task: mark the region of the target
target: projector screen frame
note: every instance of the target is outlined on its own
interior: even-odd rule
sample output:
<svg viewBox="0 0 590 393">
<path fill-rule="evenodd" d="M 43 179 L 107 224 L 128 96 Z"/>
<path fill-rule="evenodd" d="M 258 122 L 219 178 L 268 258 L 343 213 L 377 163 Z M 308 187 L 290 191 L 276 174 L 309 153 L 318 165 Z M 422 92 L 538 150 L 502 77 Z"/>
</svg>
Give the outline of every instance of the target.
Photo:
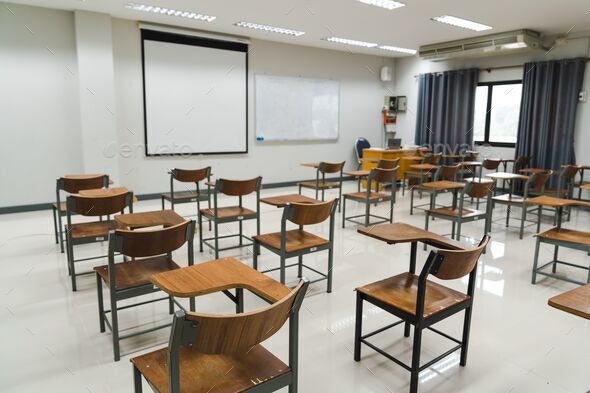
<svg viewBox="0 0 590 393">
<path fill-rule="evenodd" d="M 195 35 L 188 35 L 152 30 L 148 28 L 140 28 L 141 38 L 142 82 L 143 107 L 144 129 L 144 149 L 146 157 L 170 156 L 209 155 L 247 154 L 249 150 L 249 121 L 248 117 L 249 73 L 248 68 L 249 60 L 249 56 L 248 44 L 244 43 L 203 37 Z M 146 40 L 150 41 L 163 42 L 186 45 L 242 52 L 245 54 L 245 142 L 245 149 L 237 151 L 201 152 L 186 152 L 149 153 L 148 142 L 147 107 L 145 78 L 145 48 L 144 44 Z"/>
</svg>

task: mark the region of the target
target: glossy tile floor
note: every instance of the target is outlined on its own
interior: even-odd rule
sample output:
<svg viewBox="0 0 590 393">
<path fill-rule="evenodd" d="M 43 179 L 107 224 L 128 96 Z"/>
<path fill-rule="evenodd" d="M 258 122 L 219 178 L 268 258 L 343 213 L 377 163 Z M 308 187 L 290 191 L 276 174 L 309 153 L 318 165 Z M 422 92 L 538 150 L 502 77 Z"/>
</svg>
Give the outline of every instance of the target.
<svg viewBox="0 0 590 393">
<path fill-rule="evenodd" d="M 41 211 L 0 216 L 0 334 L 2 346 L 0 358 L 0 392 L 132 392 L 131 357 L 164 345 L 169 337 L 167 329 L 122 341 L 122 361 L 113 362 L 110 334 L 99 333 L 95 280 L 93 276 L 80 277 L 78 292 L 73 294 L 67 273 L 66 258 L 54 243 L 51 211 Z M 552 392 L 587 392 L 590 388 L 590 322 L 549 307 L 546 299 L 576 285 L 545 278 L 532 286 L 530 282 L 534 246 L 533 227 L 527 228 L 524 239 L 519 241 L 517 228 L 506 229 L 501 221 L 493 225 L 491 246 L 479 263 L 468 365 L 460 368 L 458 353 L 420 373 L 420 392 Z M 333 293 L 325 294 L 325 281 L 313 284 L 300 312 L 300 392 L 406 392 L 409 388 L 409 373 L 364 345 L 361 362 L 354 362 L 352 355 L 354 323 L 355 287 L 406 271 L 409 259 L 409 245 L 391 246 L 358 234 L 353 223 L 341 228 L 341 215 L 337 214 Z M 120 312 L 120 325 L 128 331 L 139 325 L 144 327 L 170 320 L 165 301 Z M 373 342 L 409 363 L 412 341 L 403 337 L 403 328 L 397 327 L 373 338 Z M 424 227 L 424 212 L 409 215 L 409 197 L 399 194 L 393 220 Z M 234 306 L 222 295 L 212 295 L 197 299 L 197 307 L 204 312 L 231 313 Z M 427 361 L 450 347 L 450 342 L 428 331 L 423 340 L 422 362 Z M 282 209 L 262 204 L 262 232 L 278 231 Z M 390 315 L 365 305 L 365 329 L 377 328 L 393 320 Z M 287 330 L 285 326 L 278 334 L 264 344 L 284 359 L 287 353 Z M 575 211 L 565 227 L 589 230 L 590 218 L 587 211 Z M 455 316 L 439 325 L 442 330 L 460 337 L 462 316 Z M 480 238 L 483 230 L 483 221 L 463 225 L 463 235 Z M 79 246 L 78 256 L 106 253 L 106 244 Z M 560 257 L 588 265 L 589 257 L 581 252 L 562 250 Z M 309 264 L 326 270 L 327 252 L 305 257 Z M 222 256 L 236 256 L 248 264 L 252 263 L 251 250 L 227 251 Z M 159 201 L 144 201 L 135 205 L 135 212 L 160 209 Z M 435 220 L 430 229 L 442 235 L 450 232 L 450 222 Z M 261 264 L 270 266 L 277 265 L 279 258 L 263 250 Z M 246 309 L 253 309 L 265 305 L 249 293 L 246 297 Z M 263 191 L 263 196 L 297 192 L 293 187 Z M 585 273 L 561 267 L 560 272 L 584 281 Z M 184 247 L 174 255 L 180 265 L 186 265 L 186 251 Z M 196 263 L 212 259 L 211 253 L 196 251 Z M 194 205 L 179 205 L 177 211 L 187 215 L 195 211 Z M 544 261 L 552 257 L 552 250 L 546 245 L 540 253 Z M 497 207 L 493 213 L 496 220 L 504 217 L 506 207 Z M 328 225 L 320 225 L 310 230 L 327 235 Z M 348 214 L 360 214 L 362 209 L 351 202 Z M 287 273 L 289 285 L 296 282 L 296 269 Z M 449 285 L 465 291 L 466 281 L 460 280 Z M 419 247 L 419 269 L 428 254 Z M 238 225 L 224 225 L 222 231 L 235 232 Z M 253 233 L 255 225 L 245 224 L 246 233 Z M 387 208 L 384 204 L 375 211 L 386 215 Z M 355 183 L 348 183 L 345 190 L 354 191 Z M 549 220 L 542 228 L 550 228 Z"/>
</svg>

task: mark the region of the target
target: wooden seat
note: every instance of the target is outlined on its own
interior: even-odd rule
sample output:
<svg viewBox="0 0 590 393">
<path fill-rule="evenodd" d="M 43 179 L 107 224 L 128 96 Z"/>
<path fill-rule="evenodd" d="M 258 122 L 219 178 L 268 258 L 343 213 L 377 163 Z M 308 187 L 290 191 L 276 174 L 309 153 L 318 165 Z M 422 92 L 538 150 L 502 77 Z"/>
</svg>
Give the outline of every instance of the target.
<svg viewBox="0 0 590 393">
<path fill-rule="evenodd" d="M 392 196 L 390 195 L 379 192 L 369 192 L 368 198 L 371 202 L 387 200 Z M 366 192 L 356 192 L 354 193 L 350 193 L 344 194 L 344 197 L 357 200 L 364 200 L 368 197 Z"/>
<path fill-rule="evenodd" d="M 590 233 L 576 230 L 561 228 L 553 228 L 549 230 L 535 235 L 536 237 L 563 242 L 572 243 L 586 246 L 590 246 Z"/>
<path fill-rule="evenodd" d="M 170 193 L 162 193 L 160 196 L 166 200 L 174 200 L 176 204 L 177 203 L 181 201 L 187 200 L 196 202 L 197 198 L 204 197 L 206 198 L 207 196 L 195 191 L 183 191 L 179 192 L 174 192 L 174 198 L 172 198 L 172 194 Z"/>
<path fill-rule="evenodd" d="M 400 309 L 412 315 L 416 315 L 416 305 L 418 289 L 419 276 L 411 273 L 403 273 L 389 278 L 357 288 L 356 290 L 364 294 L 380 301 L 384 303 Z M 423 317 L 427 318 L 450 307 L 470 299 L 470 296 L 446 287 L 427 279 L 426 286 L 426 294 L 424 302 L 424 308 Z"/>
<path fill-rule="evenodd" d="M 180 385 L 183 393 L 227 393 L 244 392 L 262 382 L 266 382 L 272 379 L 288 373 L 290 368 L 261 345 L 255 345 L 249 352 L 236 354 L 205 354 L 183 348 L 179 353 L 180 363 L 185 372 L 180 372 Z M 169 393 L 168 378 L 168 358 L 167 347 L 132 359 L 132 362 L 157 393 Z"/>
<path fill-rule="evenodd" d="M 256 216 L 258 212 L 243 207 L 237 206 L 232 206 L 228 207 L 219 207 L 217 210 L 217 217 L 220 219 L 225 219 L 241 217 L 252 216 Z M 201 214 L 202 214 L 208 217 L 214 217 L 214 209 L 205 208 L 200 210 Z"/>
<path fill-rule="evenodd" d="M 321 181 L 316 184 L 316 182 L 312 181 L 307 181 L 305 182 L 298 182 L 297 185 L 301 187 L 310 188 L 311 188 L 315 189 L 316 187 L 322 189 L 326 189 L 335 188 L 339 186 L 339 182 Z"/>
<path fill-rule="evenodd" d="M 188 266 L 193 265 L 194 257 L 193 244 L 195 221 L 182 221 L 181 223 L 159 229 L 143 230 L 118 229 L 109 235 L 109 241 L 108 264 L 94 268 L 96 278 L 100 332 L 104 333 L 107 326 L 111 331 L 114 358 L 117 362 L 120 358 L 120 341 L 126 338 L 168 327 L 168 323 L 134 332 L 133 334 L 120 336 L 118 320 L 120 311 L 133 307 L 139 306 L 163 300 L 168 300 L 168 310 L 171 315 L 174 311 L 174 299 L 170 296 L 157 298 L 153 297 L 148 301 L 135 302 L 118 308 L 119 302 L 160 291 L 150 280 L 151 276 L 160 273 L 168 272 L 179 269 L 179 265 L 172 260 L 172 252 L 186 244 L 188 253 Z M 108 289 L 110 310 L 104 310 L 103 287 L 103 282 Z M 123 262 L 115 263 L 115 258 L 123 255 Z M 194 300 L 190 300 L 190 308 L 194 311 Z M 126 260 L 131 257 L 131 261 Z"/>
<path fill-rule="evenodd" d="M 298 266 L 298 277 L 302 277 L 303 267 L 322 277 L 313 281 L 327 280 L 327 293 L 331 292 L 332 285 L 334 226 L 334 221 L 337 199 L 325 202 L 313 203 L 292 203 L 285 206 L 281 220 L 281 232 L 253 236 L 253 267 L 258 271 L 258 258 L 261 246 L 280 256 L 280 263 L 279 267 L 264 270 L 263 273 L 279 270 L 281 285 L 286 282 L 286 267 Z M 308 266 L 303 263 L 303 255 L 322 251 L 328 251 L 328 268 L 325 274 L 314 268 Z M 329 219 L 329 241 L 304 230 L 304 226 L 319 224 Z M 288 221 L 299 226 L 297 230 L 286 230 Z M 287 266 L 285 260 L 298 256 L 298 262 Z M 283 248 L 282 240 L 286 241 Z"/>
<path fill-rule="evenodd" d="M 70 228 L 70 234 L 71 238 L 76 239 L 80 239 L 92 237 L 104 237 L 108 236 L 109 231 L 114 230 L 119 226 L 115 220 L 107 220 L 105 221 L 92 222 L 84 223 L 72 224 Z"/>
<path fill-rule="evenodd" d="M 286 246 L 286 252 L 288 253 L 318 246 L 324 245 L 329 243 L 330 241 L 302 230 L 291 230 L 285 232 Z M 279 249 L 281 248 L 281 232 L 258 235 L 254 237 L 258 242 L 268 247 Z"/>
<path fill-rule="evenodd" d="M 429 209 L 429 212 L 434 215 L 443 215 L 453 217 L 462 217 L 466 218 L 478 216 L 483 216 L 487 212 L 469 208 L 463 208 L 463 210 L 455 209 L 448 207 L 444 207 L 440 208 Z"/>
<path fill-rule="evenodd" d="M 358 362 L 361 358 L 361 344 L 365 344 L 411 372 L 410 393 L 417 393 L 420 372 L 432 366 L 457 350 L 461 350 L 459 365 L 466 366 L 473 301 L 476 282 L 477 263 L 490 238 L 486 234 L 476 248 L 459 250 L 441 250 L 431 251 L 419 275 L 415 275 L 415 259 L 410 262 L 410 271 L 357 288 L 354 349 L 354 360 Z M 400 324 L 404 324 L 404 337 L 410 337 L 410 326 L 414 325 L 412 360 L 409 366 L 377 346 L 371 338 Z M 442 354 L 422 365 L 420 360 L 421 354 L 422 334 L 424 329 L 428 329 L 458 344 Z M 382 310 L 399 318 L 400 320 L 363 335 L 363 305 L 365 301 Z M 434 324 L 465 310 L 462 339 L 455 338 L 432 327 Z M 467 291 L 463 293 L 434 282 L 428 279 L 431 274 L 440 280 L 458 280 L 468 276 Z"/>
<path fill-rule="evenodd" d="M 174 261 L 166 256 L 161 256 L 125 262 L 115 264 L 115 289 L 119 290 L 150 284 L 150 277 L 154 274 L 178 269 L 179 267 Z M 108 265 L 104 265 L 93 268 L 99 274 L 105 283 L 109 284 L 109 276 Z"/>
<path fill-rule="evenodd" d="M 155 391 L 169 393 L 230 393 L 251 391 L 270 392 L 289 386 L 289 392 L 296 393 L 298 382 L 298 314 L 310 281 L 304 279 L 284 297 L 268 306 L 251 312 L 223 315 L 216 315 L 179 311 L 174 316 L 168 347 L 130 359 L 134 367 L 134 379 L 135 393 L 142 393 L 142 375 Z M 272 336 L 289 320 L 288 365 L 283 362 L 259 344 Z"/>
</svg>

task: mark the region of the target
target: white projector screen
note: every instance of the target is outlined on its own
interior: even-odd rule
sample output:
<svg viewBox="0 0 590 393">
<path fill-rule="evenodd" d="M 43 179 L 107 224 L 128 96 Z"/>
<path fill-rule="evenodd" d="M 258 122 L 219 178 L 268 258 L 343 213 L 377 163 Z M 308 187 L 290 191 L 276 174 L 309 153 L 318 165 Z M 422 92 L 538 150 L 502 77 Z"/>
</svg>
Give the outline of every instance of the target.
<svg viewBox="0 0 590 393">
<path fill-rule="evenodd" d="M 142 29 L 143 72 L 144 80 L 144 104 L 146 156 L 170 155 L 247 153 L 247 44 L 229 42 Z"/>
<path fill-rule="evenodd" d="M 334 80 L 276 76 L 268 75 L 255 75 L 255 113 L 256 141 L 320 140 L 333 140 L 338 138 L 339 130 L 339 109 L 340 83 Z"/>
</svg>

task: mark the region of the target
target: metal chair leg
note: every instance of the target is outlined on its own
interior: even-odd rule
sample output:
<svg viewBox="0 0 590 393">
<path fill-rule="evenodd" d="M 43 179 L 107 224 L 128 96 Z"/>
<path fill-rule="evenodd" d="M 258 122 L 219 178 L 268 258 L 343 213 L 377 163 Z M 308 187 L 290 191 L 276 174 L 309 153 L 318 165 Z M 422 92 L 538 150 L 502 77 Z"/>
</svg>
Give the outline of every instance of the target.
<svg viewBox="0 0 590 393">
<path fill-rule="evenodd" d="M 357 292 L 356 309 L 355 328 L 354 351 L 354 361 L 360 361 L 361 351 L 361 343 L 360 339 L 362 334 L 363 300 L 359 292 Z"/>
<path fill-rule="evenodd" d="M 118 323 L 118 315 L 116 297 L 115 299 L 116 294 L 110 293 L 111 316 L 112 334 L 113 346 L 114 360 L 119 362 L 120 358 L 119 338 Z"/>
<path fill-rule="evenodd" d="M 536 243 L 534 256 L 533 269 L 532 274 L 532 278 L 531 282 L 533 285 L 536 284 L 536 278 L 538 262 L 540 244 L 540 240 L 541 239 L 537 238 Z"/>
<path fill-rule="evenodd" d="M 298 258 L 298 278 L 302 278 L 303 272 L 302 274 L 303 266 L 303 257 L 301 254 Z"/>
<path fill-rule="evenodd" d="M 419 378 L 420 356 L 421 347 L 422 331 L 421 327 L 415 325 L 414 332 L 414 342 L 412 356 L 411 372 L 410 393 L 417 393 L 418 391 Z"/>
<path fill-rule="evenodd" d="M 57 245 L 59 243 L 58 230 L 57 222 L 57 218 L 56 214 L 57 210 L 58 209 L 52 208 L 53 218 L 54 227 L 55 241 Z"/>
<path fill-rule="evenodd" d="M 199 235 L 199 251 L 201 252 L 205 251 L 203 249 L 203 238 L 202 221 L 202 217 L 200 213 L 198 216 L 198 223 L 199 229 L 198 227 Z"/>
<path fill-rule="evenodd" d="M 553 259 L 552 272 L 555 273 L 556 273 L 557 265 L 558 254 L 559 246 L 555 245 L 557 246 L 554 246 L 554 255 Z"/>
<path fill-rule="evenodd" d="M 280 280 L 281 284 L 285 284 L 285 264 L 286 260 L 284 255 L 281 255 L 280 260 Z"/>
<path fill-rule="evenodd" d="M 215 259 L 218 259 L 219 257 L 219 247 L 218 228 L 218 224 L 216 220 L 215 219 L 214 226 L 214 245 Z"/>
<path fill-rule="evenodd" d="M 414 196 L 414 189 L 412 188 L 410 192 L 411 197 L 410 200 L 410 215 L 413 215 Z"/>
<path fill-rule="evenodd" d="M 343 201 L 343 206 L 342 223 L 342 228 L 345 228 L 346 216 L 346 197 L 344 197 L 342 203 Z"/>
<path fill-rule="evenodd" d="M 258 255 L 260 254 L 259 249 L 259 244 L 254 238 L 253 245 L 253 269 L 258 270 Z"/>
<path fill-rule="evenodd" d="M 161 202 L 162 210 L 165 210 L 165 206 L 164 197 L 161 197 Z"/>
<path fill-rule="evenodd" d="M 169 296 L 169 314 L 174 314 L 174 304 L 173 297 L 171 296 Z"/>
<path fill-rule="evenodd" d="M 134 366 L 133 365 L 134 383 L 134 393 L 142 393 L 142 376 L 139 370 Z"/>
<path fill-rule="evenodd" d="M 472 312 L 472 308 L 470 305 L 465 311 L 462 342 L 461 354 L 460 361 L 460 365 L 464 367 L 466 365 L 467 359 L 469 341 L 470 329 L 471 318 Z"/>
<path fill-rule="evenodd" d="M 100 332 L 103 333 L 105 332 L 104 311 L 103 291 L 102 284 L 102 277 L 97 273 L 96 272 L 97 288 L 98 303 L 99 317 L 99 322 Z"/>
<path fill-rule="evenodd" d="M 329 250 L 328 254 L 328 260 L 327 289 L 327 293 L 331 293 L 332 291 L 332 287 L 333 267 L 333 244 L 332 246 Z"/>
</svg>

